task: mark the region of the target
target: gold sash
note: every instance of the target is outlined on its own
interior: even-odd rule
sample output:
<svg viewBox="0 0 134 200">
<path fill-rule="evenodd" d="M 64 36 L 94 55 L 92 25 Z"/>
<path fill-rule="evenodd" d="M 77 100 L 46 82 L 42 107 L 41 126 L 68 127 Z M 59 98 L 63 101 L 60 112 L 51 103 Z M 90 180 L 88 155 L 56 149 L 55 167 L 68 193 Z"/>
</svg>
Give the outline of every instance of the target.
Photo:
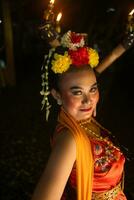
<svg viewBox="0 0 134 200">
<path fill-rule="evenodd" d="M 77 184 L 77 199 L 80 200 L 91 200 L 92 192 L 93 173 L 93 159 L 90 141 L 89 140 L 85 132 L 79 125 L 77 122 L 72 116 L 65 112 L 63 108 L 61 108 L 61 111 L 59 115 L 58 120 L 62 125 L 68 129 L 73 136 L 75 140 L 76 144 L 76 166 Z"/>
</svg>

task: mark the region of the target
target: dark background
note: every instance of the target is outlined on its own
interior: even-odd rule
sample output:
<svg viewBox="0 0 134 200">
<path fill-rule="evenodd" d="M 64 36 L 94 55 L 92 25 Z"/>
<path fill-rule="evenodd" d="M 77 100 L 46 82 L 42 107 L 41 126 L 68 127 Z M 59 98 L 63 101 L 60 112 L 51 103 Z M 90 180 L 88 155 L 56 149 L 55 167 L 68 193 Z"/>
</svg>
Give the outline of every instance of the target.
<svg viewBox="0 0 134 200">
<path fill-rule="evenodd" d="M 48 1 L 42 0 L 10 0 L 9 4 L 11 16 L 13 35 L 13 47 L 15 64 L 16 82 L 16 86 L 10 86 L 7 84 L 4 88 L 0 86 L 0 200 L 21 200 L 30 199 L 33 191 L 47 160 L 50 151 L 49 138 L 49 131 L 45 122 L 44 113 L 40 111 L 41 105 L 41 98 L 40 94 L 41 86 L 41 68 L 44 54 L 48 51 L 48 46 L 45 41 L 41 40 L 38 30 L 38 28 L 42 20 L 44 10 L 47 8 Z M 125 191 L 129 200 L 134 200 L 134 158 L 134 150 L 133 146 L 134 142 L 134 98 L 132 97 L 134 90 L 134 86 L 133 82 L 134 78 L 133 72 L 134 60 L 134 48 L 132 47 L 109 67 L 101 76 L 101 99 L 98 108 L 97 118 L 99 122 L 114 133 L 122 145 L 129 149 L 127 155 L 131 161 L 126 160 L 125 177 Z M 62 32 L 69 30 L 88 33 L 89 37 L 89 43 L 91 46 L 98 45 L 100 53 L 100 61 L 120 42 L 125 32 L 128 14 L 134 7 L 134 1 L 126 0 L 82 0 L 55 0 L 55 13 L 62 11 L 63 15 L 61 22 Z M 0 26 L 0 39 L 1 45 L 4 44 L 3 20 Z M 2 57 L 6 63 L 6 57 L 3 52 Z M 0 13 L 2 20 L 2 7 Z"/>
</svg>

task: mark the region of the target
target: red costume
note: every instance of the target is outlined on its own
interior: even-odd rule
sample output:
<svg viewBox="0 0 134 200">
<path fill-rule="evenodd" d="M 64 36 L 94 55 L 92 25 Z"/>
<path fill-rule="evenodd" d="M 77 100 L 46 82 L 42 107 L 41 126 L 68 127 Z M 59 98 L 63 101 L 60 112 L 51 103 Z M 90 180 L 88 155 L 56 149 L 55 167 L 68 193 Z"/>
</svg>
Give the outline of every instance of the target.
<svg viewBox="0 0 134 200">
<path fill-rule="evenodd" d="M 126 200 L 126 198 L 123 192 L 122 188 L 122 184 L 124 165 L 125 160 L 124 156 L 120 150 L 119 148 L 115 147 L 108 137 L 109 136 L 109 132 L 100 125 L 93 119 L 91 120 L 94 120 L 90 123 L 90 127 L 95 126 L 99 128 L 100 135 L 99 138 L 95 137 L 91 134 L 87 134 L 91 144 L 92 154 L 93 154 L 94 166 L 93 180 L 92 193 L 92 200 Z M 63 194 L 61 200 L 76 200 L 77 198 L 77 189 L 76 168 L 76 164 L 75 162 L 69 178 Z M 53 139 L 53 143 L 55 142 L 54 137 L 55 139 L 55 135 L 60 134 L 62 129 L 63 129 L 63 126 L 59 124 L 57 127 L 56 132 Z M 88 127 L 89 124 L 85 123 L 84 127 Z M 102 139 L 102 138 L 106 138 L 107 139 Z M 94 132 L 90 131 L 90 133 Z"/>
</svg>

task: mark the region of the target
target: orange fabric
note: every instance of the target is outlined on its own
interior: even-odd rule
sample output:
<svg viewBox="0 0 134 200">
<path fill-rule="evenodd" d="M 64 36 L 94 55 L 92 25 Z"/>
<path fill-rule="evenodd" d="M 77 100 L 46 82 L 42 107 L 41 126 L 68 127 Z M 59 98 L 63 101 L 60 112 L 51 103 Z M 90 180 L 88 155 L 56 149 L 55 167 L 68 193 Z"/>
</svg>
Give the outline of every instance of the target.
<svg viewBox="0 0 134 200">
<path fill-rule="evenodd" d="M 90 141 L 89 140 L 85 132 L 80 127 L 73 117 L 71 116 L 62 109 L 64 108 L 61 108 L 61 111 L 59 115 L 58 120 L 63 126 L 69 129 L 75 140 L 76 144 L 76 165 L 77 183 L 77 199 L 80 200 L 91 200 L 92 191 L 93 173 L 93 159 Z"/>
</svg>

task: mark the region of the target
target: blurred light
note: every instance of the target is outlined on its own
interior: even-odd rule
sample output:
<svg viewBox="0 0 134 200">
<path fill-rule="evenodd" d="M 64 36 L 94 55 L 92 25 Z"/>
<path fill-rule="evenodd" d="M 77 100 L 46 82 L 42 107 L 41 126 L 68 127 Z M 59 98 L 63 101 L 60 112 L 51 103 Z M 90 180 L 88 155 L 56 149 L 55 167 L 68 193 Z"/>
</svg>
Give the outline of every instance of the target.
<svg viewBox="0 0 134 200">
<path fill-rule="evenodd" d="M 1 25 L 2 21 L 0 18 L 0 23 Z"/>
<path fill-rule="evenodd" d="M 56 20 L 58 23 L 61 19 L 62 15 L 61 11 L 57 16 Z"/>
<path fill-rule="evenodd" d="M 50 0 L 50 4 L 54 4 L 55 0 Z"/>
<path fill-rule="evenodd" d="M 108 8 L 106 12 L 115 12 L 115 8 Z"/>
<path fill-rule="evenodd" d="M 129 14 L 129 15 L 133 15 L 134 13 L 134 8 Z"/>
</svg>

